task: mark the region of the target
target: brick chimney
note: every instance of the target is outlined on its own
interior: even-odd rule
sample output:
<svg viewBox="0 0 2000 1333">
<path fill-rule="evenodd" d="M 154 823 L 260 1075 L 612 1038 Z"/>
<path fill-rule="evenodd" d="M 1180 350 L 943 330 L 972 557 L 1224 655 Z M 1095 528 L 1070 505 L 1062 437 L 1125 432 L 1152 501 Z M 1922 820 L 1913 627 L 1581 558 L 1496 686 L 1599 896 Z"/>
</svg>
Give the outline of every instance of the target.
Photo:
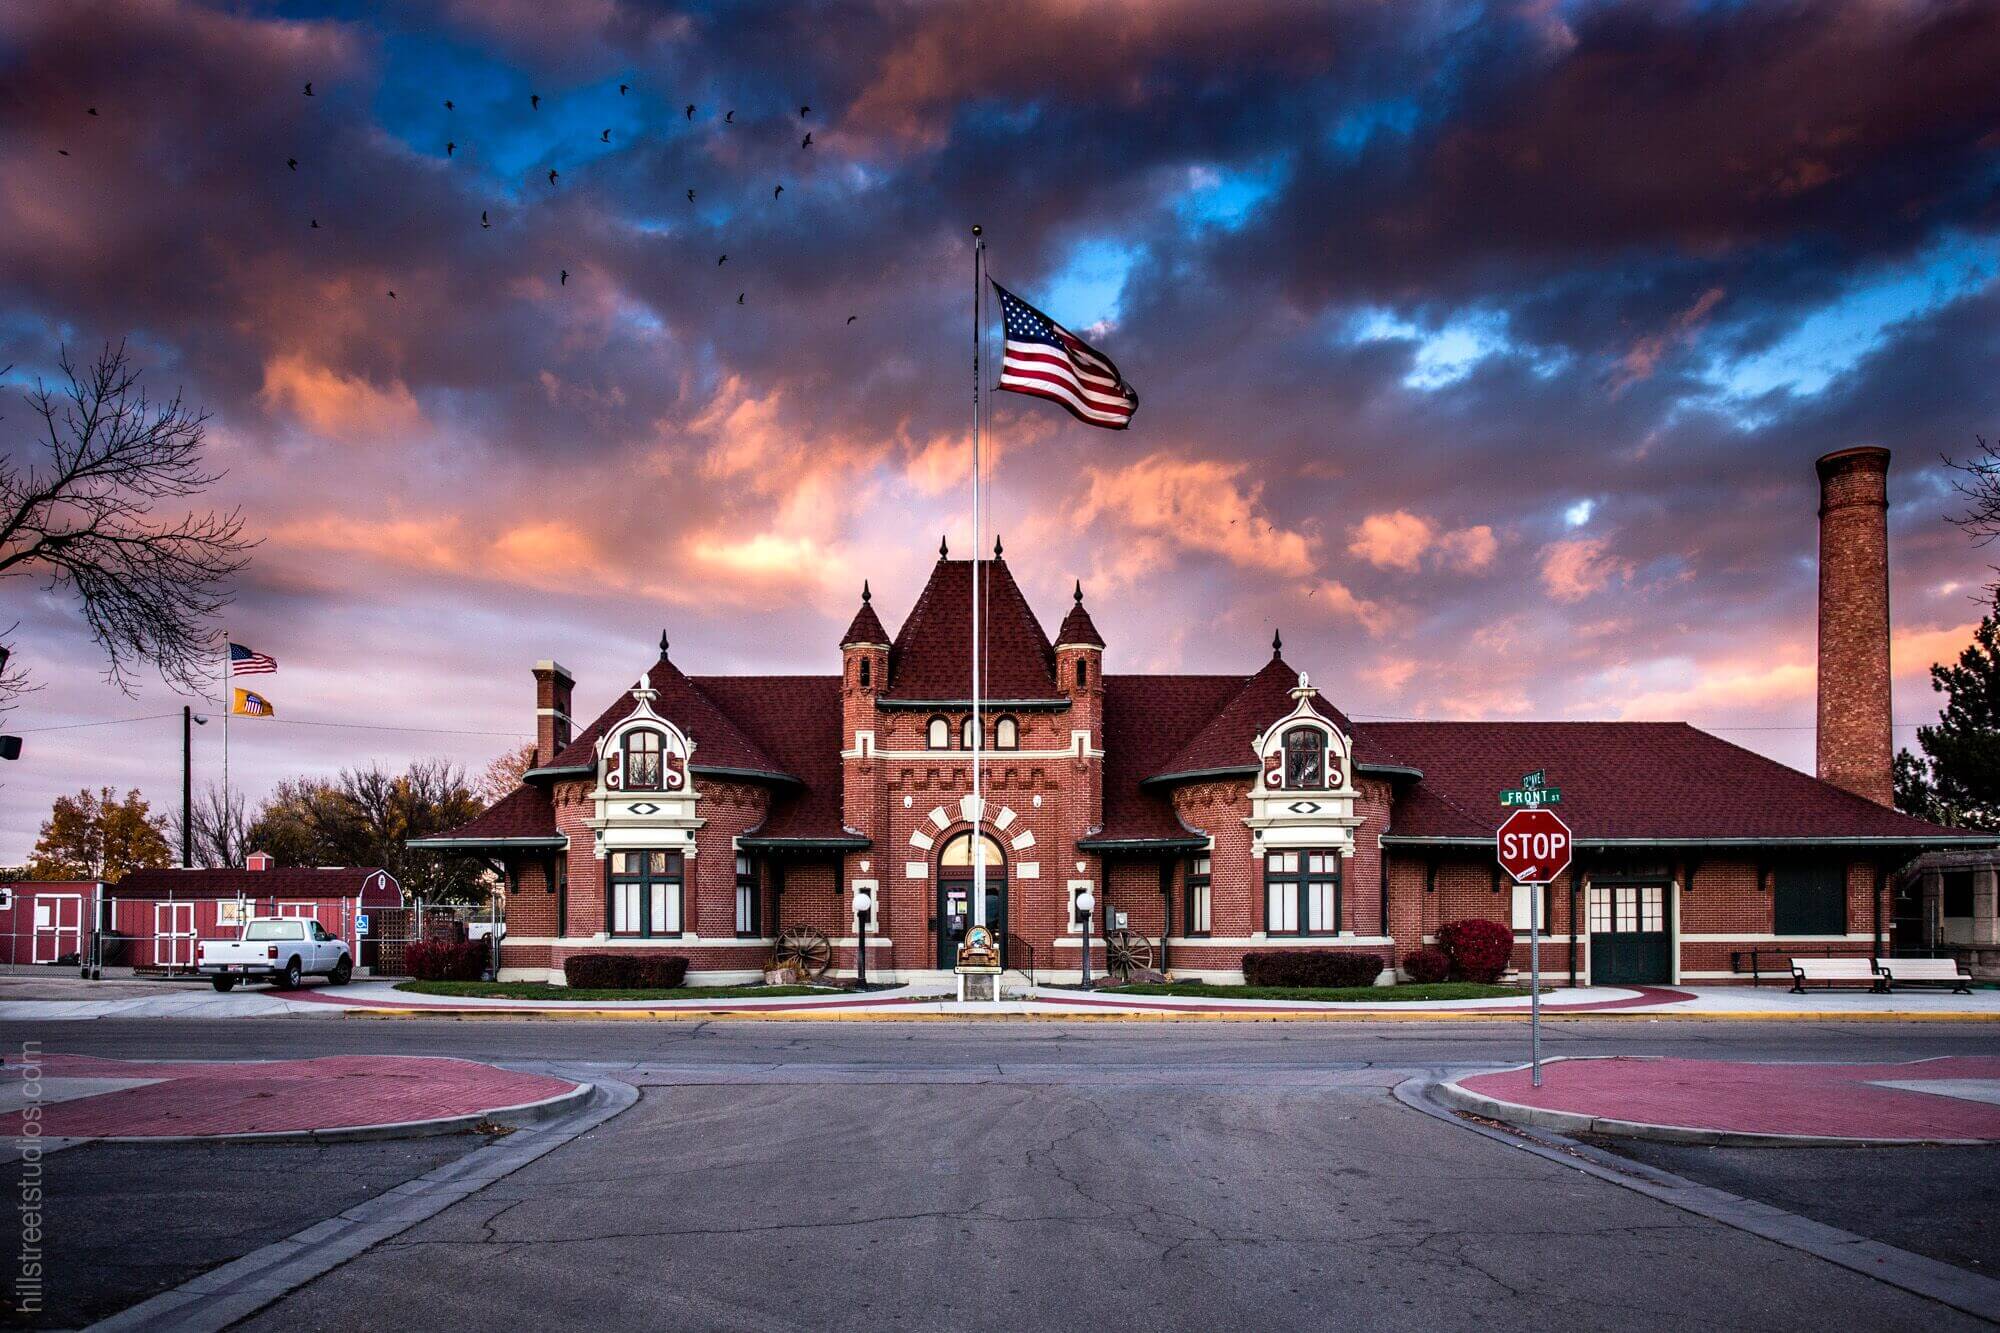
<svg viewBox="0 0 2000 1333">
<path fill-rule="evenodd" d="M 1864 446 L 1829 453 L 1816 461 L 1821 486 L 1818 627 L 1817 771 L 1820 778 L 1880 804 L 1893 805 L 1886 479 L 1891 453 L 1882 447 Z"/>
<path fill-rule="evenodd" d="M 574 678 L 568 670 L 552 659 L 536 662 L 533 672 L 536 683 L 536 743 L 535 766 L 550 764 L 559 752 L 570 743 L 573 733 L 571 713 Z"/>
</svg>

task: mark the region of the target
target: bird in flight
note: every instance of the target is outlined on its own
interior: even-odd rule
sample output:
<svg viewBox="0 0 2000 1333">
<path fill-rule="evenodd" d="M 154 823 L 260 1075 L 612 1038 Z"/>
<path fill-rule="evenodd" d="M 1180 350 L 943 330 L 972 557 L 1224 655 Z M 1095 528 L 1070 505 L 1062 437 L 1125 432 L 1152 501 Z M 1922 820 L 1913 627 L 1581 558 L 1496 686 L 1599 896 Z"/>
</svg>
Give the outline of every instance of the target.
<svg viewBox="0 0 2000 1333">
<path fill-rule="evenodd" d="M 694 104 L 687 104 L 685 111 L 686 118 L 691 121 L 695 112 L 696 108 Z"/>
<path fill-rule="evenodd" d="M 726 263 L 728 259 L 726 252 L 718 258 L 718 267 Z"/>
<path fill-rule="evenodd" d="M 455 107 L 454 103 L 450 98 L 443 101 L 443 107 L 448 111 L 454 111 Z"/>
<path fill-rule="evenodd" d="M 746 293 L 740 292 L 736 302 L 739 306 L 745 304 L 745 299 Z"/>
<path fill-rule="evenodd" d="M 313 86 L 311 80 L 304 83 L 303 91 L 303 95 L 307 97 L 314 97 Z"/>
<path fill-rule="evenodd" d="M 734 109 L 732 109 L 726 113 L 725 120 L 726 123 L 733 124 Z"/>
<path fill-rule="evenodd" d="M 66 157 L 71 155 L 67 149 L 57 149 L 59 155 Z"/>
<path fill-rule="evenodd" d="M 482 210 L 480 217 L 480 221 L 482 229 L 490 229 L 490 223 L 487 210 Z"/>
<path fill-rule="evenodd" d="M 532 110 L 538 110 L 541 99 L 539 94 L 531 93 L 530 100 Z"/>
<path fill-rule="evenodd" d="M 560 271 L 560 278 L 559 285 L 566 285 L 569 274 L 566 268 Z"/>
<path fill-rule="evenodd" d="M 621 83 L 619 86 L 619 95 L 624 96 L 629 92 L 629 85 Z"/>
<path fill-rule="evenodd" d="M 295 172 L 299 163 L 296 158 L 287 158 L 287 168 Z"/>
<path fill-rule="evenodd" d="M 395 290 L 389 290 L 387 293 L 388 298 L 392 300 L 398 299 Z"/>
<path fill-rule="evenodd" d="M 813 143 L 813 135 L 809 131 L 804 137 L 801 144 L 801 148 L 809 148 Z"/>
<path fill-rule="evenodd" d="M 695 199 L 695 191 L 691 188 L 686 191 L 686 195 L 688 202 L 692 203 Z"/>
<path fill-rule="evenodd" d="M 810 106 L 806 105 L 802 105 L 799 109 L 799 115 L 803 118 L 807 116 L 811 110 Z"/>
<path fill-rule="evenodd" d="M 99 115 L 98 109 L 93 106 L 87 108 L 87 115 L 94 117 Z"/>
<path fill-rule="evenodd" d="M 774 187 L 774 199 L 781 195 L 784 191 L 784 187 L 781 183 Z"/>
<path fill-rule="evenodd" d="M 310 220 L 310 229 L 320 229 L 320 225 L 316 218 Z"/>
<path fill-rule="evenodd" d="M 554 185 L 557 181 L 559 177 L 559 172 L 555 169 L 551 168 L 548 172 L 547 177 L 550 184 Z"/>
<path fill-rule="evenodd" d="M 851 324 L 858 319 L 858 315 L 851 315 L 847 317 L 846 323 Z"/>
<path fill-rule="evenodd" d="M 610 128 L 605 128 L 601 134 L 601 141 L 605 143 L 610 143 Z"/>
<path fill-rule="evenodd" d="M 454 156 L 455 152 L 455 142 L 448 141 L 446 146 L 448 158 Z"/>
</svg>

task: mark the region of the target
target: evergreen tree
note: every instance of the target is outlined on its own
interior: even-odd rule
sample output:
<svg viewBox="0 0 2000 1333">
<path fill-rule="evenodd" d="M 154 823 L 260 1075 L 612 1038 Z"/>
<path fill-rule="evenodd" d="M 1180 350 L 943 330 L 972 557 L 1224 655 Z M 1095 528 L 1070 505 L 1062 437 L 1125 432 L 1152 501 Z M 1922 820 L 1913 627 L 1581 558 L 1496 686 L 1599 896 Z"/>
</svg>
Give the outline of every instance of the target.
<svg viewBox="0 0 2000 1333">
<path fill-rule="evenodd" d="M 1994 611 L 1983 618 L 1973 640 L 1954 665 L 1936 664 L 1930 669 L 1934 687 L 1948 698 L 1937 724 L 1917 729 L 1922 757 L 1905 750 L 1898 754 L 1895 767 L 1896 803 L 1902 810 L 1946 825 L 2000 830 L 2000 592 L 1996 592 Z"/>
</svg>

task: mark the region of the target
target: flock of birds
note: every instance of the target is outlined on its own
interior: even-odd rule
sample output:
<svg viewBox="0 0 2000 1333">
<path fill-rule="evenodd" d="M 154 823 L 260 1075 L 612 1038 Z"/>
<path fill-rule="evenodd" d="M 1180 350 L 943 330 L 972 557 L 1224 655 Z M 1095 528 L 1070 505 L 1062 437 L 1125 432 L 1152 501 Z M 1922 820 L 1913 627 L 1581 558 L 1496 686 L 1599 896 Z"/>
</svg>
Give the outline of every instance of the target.
<svg viewBox="0 0 2000 1333">
<path fill-rule="evenodd" d="M 559 186 L 561 176 L 558 169 L 552 166 L 546 172 L 547 185 L 552 189 Z M 799 143 L 800 151 L 809 150 L 814 146 L 814 134 L 807 128 Z M 456 139 L 448 138 L 444 145 L 446 159 L 455 159 L 458 146 Z M 531 92 L 528 99 L 531 112 L 539 113 L 543 99 L 540 94 Z M 684 109 L 685 120 L 693 124 L 698 112 L 697 105 L 689 102 Z M 481 209 L 479 226 L 484 230 L 491 230 L 490 209 Z M 299 158 L 289 155 L 284 162 L 287 170 L 296 174 L 300 167 Z M 313 80 L 303 82 L 302 95 L 307 98 L 316 97 Z M 566 267 L 559 270 L 559 287 L 566 287 L 572 274 Z M 797 110 L 801 123 L 811 116 L 811 105 L 801 104 Z M 786 186 L 781 182 L 774 185 L 772 195 L 774 202 L 784 196 Z M 609 145 L 612 141 L 612 129 L 608 127 L 600 131 L 599 142 Z M 723 124 L 734 127 L 736 111 L 730 108 L 721 119 Z M 455 113 L 457 108 L 453 99 L 445 98 L 441 103 L 446 113 Z M 685 192 L 688 204 L 696 203 L 697 191 L 690 187 Z M 632 85 L 620 83 L 617 90 L 620 97 L 629 95 Z M 321 230 L 321 221 L 315 216 L 309 218 L 309 230 Z M 718 268 L 729 263 L 729 254 L 721 253 L 716 262 Z M 736 305 L 746 305 L 747 291 L 740 291 L 736 298 Z M 98 118 L 100 109 L 93 105 L 86 108 L 86 115 Z M 388 289 L 385 296 L 390 300 L 398 300 L 395 289 Z M 67 148 L 57 148 L 58 154 L 64 157 L 72 156 Z M 859 317 L 851 313 L 845 320 L 851 326 Z"/>
</svg>

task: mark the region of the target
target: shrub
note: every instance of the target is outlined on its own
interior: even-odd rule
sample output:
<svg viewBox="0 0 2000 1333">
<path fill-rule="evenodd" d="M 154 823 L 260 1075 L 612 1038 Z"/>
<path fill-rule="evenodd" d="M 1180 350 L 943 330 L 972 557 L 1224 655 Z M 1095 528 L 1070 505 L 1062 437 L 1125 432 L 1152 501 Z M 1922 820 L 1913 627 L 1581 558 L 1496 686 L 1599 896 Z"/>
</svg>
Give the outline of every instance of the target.
<svg viewBox="0 0 2000 1333">
<path fill-rule="evenodd" d="M 1508 925 L 1486 918 L 1471 918 L 1445 924 L 1437 931 L 1438 946 L 1450 961 L 1452 979 L 1488 983 L 1498 980 L 1509 964 L 1514 943 L 1513 932 Z"/>
<path fill-rule="evenodd" d="M 563 962 L 565 981 L 571 987 L 583 989 L 673 989 L 684 986 L 689 960 L 678 956 L 622 954 L 584 954 L 569 957 Z"/>
<path fill-rule="evenodd" d="M 1412 982 L 1420 984 L 1433 984 L 1445 980 L 1451 971 L 1451 959 L 1438 948 L 1426 946 L 1411 952 L 1404 957 L 1402 967 Z"/>
<path fill-rule="evenodd" d="M 1315 950 L 1254 951 L 1243 956 L 1243 969 L 1246 983 L 1252 986 L 1342 988 L 1372 985 L 1383 968 L 1381 959 L 1374 954 Z"/>
<path fill-rule="evenodd" d="M 480 980 L 488 959 L 488 945 L 483 941 L 441 939 L 410 941 L 404 948 L 405 965 L 414 979 L 430 981 L 475 981 Z"/>
</svg>

